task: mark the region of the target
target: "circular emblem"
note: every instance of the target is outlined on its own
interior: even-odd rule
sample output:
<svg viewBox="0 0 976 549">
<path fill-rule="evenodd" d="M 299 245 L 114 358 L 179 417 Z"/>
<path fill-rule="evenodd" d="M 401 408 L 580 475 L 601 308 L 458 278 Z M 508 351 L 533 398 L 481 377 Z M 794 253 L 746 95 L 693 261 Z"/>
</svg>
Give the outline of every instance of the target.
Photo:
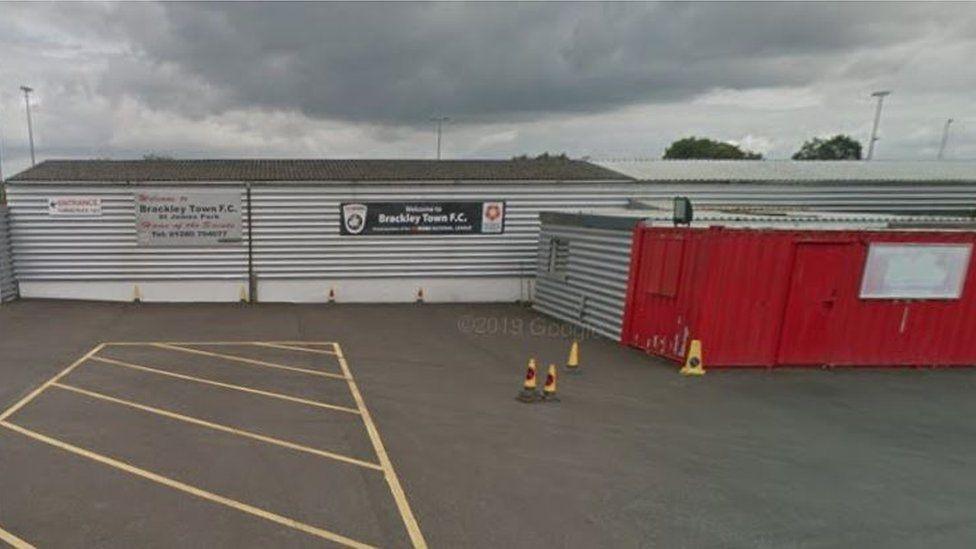
<svg viewBox="0 0 976 549">
<path fill-rule="evenodd" d="M 487 207 L 485 214 L 490 221 L 494 221 L 498 219 L 501 215 L 501 208 L 496 204 L 492 204 Z"/>
<path fill-rule="evenodd" d="M 364 224 L 364 219 L 362 215 L 358 213 L 353 213 L 348 217 L 347 222 L 348 229 L 352 232 L 358 232 Z"/>
<path fill-rule="evenodd" d="M 368 206 L 365 204 L 342 204 L 342 214 L 344 227 L 348 234 L 354 235 L 361 234 L 365 231 L 367 223 L 367 216 Z"/>
</svg>

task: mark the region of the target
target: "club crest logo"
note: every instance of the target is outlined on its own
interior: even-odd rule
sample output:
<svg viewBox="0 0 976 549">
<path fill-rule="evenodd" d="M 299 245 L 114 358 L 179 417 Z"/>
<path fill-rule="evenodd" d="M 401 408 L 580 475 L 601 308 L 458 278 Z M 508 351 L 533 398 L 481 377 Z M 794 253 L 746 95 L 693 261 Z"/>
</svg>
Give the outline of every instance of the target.
<svg viewBox="0 0 976 549">
<path fill-rule="evenodd" d="M 343 222 L 345 230 L 350 234 L 361 234 L 364 230 L 366 226 L 367 206 L 364 204 L 346 204 L 342 206 Z"/>
<path fill-rule="evenodd" d="M 481 232 L 492 234 L 499 234 L 503 232 L 504 224 L 504 210 L 505 206 L 504 202 L 485 202 L 482 206 L 482 219 Z"/>
</svg>

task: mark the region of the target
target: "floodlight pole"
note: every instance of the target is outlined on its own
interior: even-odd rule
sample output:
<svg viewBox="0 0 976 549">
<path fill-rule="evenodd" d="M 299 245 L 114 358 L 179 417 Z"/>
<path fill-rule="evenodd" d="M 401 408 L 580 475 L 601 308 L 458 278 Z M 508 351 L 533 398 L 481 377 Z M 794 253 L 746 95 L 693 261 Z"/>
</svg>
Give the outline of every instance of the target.
<svg viewBox="0 0 976 549">
<path fill-rule="evenodd" d="M 937 159 L 942 160 L 944 156 L 944 152 L 946 147 L 949 134 L 950 125 L 952 124 L 953 120 L 952 118 L 948 118 L 945 123 L 939 150 L 938 152 Z"/>
<path fill-rule="evenodd" d="M 879 126 L 882 108 L 883 100 L 887 95 L 890 95 L 891 91 L 886 90 L 884 91 L 877 91 L 872 93 L 871 96 L 877 98 L 877 104 L 876 109 L 866 160 L 872 160 L 875 144 L 878 139 L 877 132 Z"/>
<path fill-rule="evenodd" d="M 436 122 L 436 156 L 437 160 L 441 160 L 441 150 L 442 128 L 442 124 L 450 120 L 449 117 L 433 117 L 429 120 Z"/>
<path fill-rule="evenodd" d="M 29 94 L 34 90 L 28 86 L 22 85 L 20 88 L 24 93 L 27 121 L 29 141 L 30 148 L 31 164 L 32 168 L 36 164 L 35 160 L 34 137 L 33 139 L 32 123 Z"/>
<path fill-rule="evenodd" d="M 0 119 L 0 187 L 1 189 L 4 182 L 3 173 L 3 150 L 2 127 L 2 119 Z M 0 195 L 2 195 L 2 192 L 0 192 Z"/>
</svg>

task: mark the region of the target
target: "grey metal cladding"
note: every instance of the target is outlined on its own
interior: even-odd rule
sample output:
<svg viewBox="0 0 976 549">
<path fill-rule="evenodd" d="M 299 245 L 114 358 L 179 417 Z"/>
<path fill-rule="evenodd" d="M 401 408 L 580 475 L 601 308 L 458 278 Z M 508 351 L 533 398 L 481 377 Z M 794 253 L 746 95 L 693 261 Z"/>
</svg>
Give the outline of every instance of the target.
<svg viewBox="0 0 976 549">
<path fill-rule="evenodd" d="M 844 186 L 854 182 L 861 183 L 879 182 L 921 184 L 957 182 L 971 184 L 976 183 L 976 161 L 958 160 L 935 161 L 931 160 L 818 161 L 769 160 L 755 161 L 727 160 L 600 160 L 593 163 L 642 181 L 667 182 L 758 183 L 782 183 Z"/>
<path fill-rule="evenodd" d="M 543 222 L 540 231 L 533 309 L 615 340 L 619 340 L 626 297 L 632 233 L 630 229 L 600 229 L 574 224 L 561 224 L 557 222 Z M 564 272 L 557 275 L 548 272 L 552 238 L 568 242 L 568 254 Z"/>
<path fill-rule="evenodd" d="M 15 272 L 19 282 L 59 280 L 82 281 L 153 280 L 247 280 L 247 233 L 239 245 L 215 248 L 138 248 L 135 224 L 133 188 L 120 185 L 64 186 L 12 185 L 7 187 L 10 212 L 10 224 Z M 96 196 L 102 198 L 102 216 L 88 218 L 59 218 L 48 215 L 47 199 L 52 196 Z M 246 209 L 243 185 L 224 185 L 225 188 L 239 189 Z"/>
<path fill-rule="evenodd" d="M 625 208 L 630 199 L 660 200 L 679 195 L 690 196 L 697 204 L 753 204 L 780 207 L 862 212 L 951 212 L 968 215 L 976 206 L 976 184 L 851 184 L 841 187 L 834 185 L 658 183 L 587 181 L 506 181 L 457 184 L 452 182 L 428 180 L 408 183 L 402 182 L 268 182 L 253 186 L 254 263 L 258 278 L 498 277 L 536 277 L 540 211 L 576 211 Z M 106 182 L 79 183 L 62 185 L 10 182 L 8 190 L 15 273 L 21 282 L 38 280 L 114 280 L 191 279 L 198 280 L 247 279 L 247 236 L 240 246 L 215 249 L 151 249 L 137 248 L 131 185 Z M 339 202 L 366 201 L 506 200 L 506 233 L 491 235 L 344 238 L 339 235 Z M 47 215 L 48 196 L 90 195 L 103 197 L 103 217 L 87 219 L 59 219 Z M 227 186 L 244 190 L 243 183 L 206 184 L 210 186 Z M 543 281 L 540 292 L 548 289 Z"/>
<path fill-rule="evenodd" d="M 18 293 L 16 280 L 14 275 L 13 264 L 13 258 L 11 250 L 8 227 L 8 212 L 6 206 L 0 206 L 0 303 L 9 301 L 15 299 Z"/>
<path fill-rule="evenodd" d="M 535 268 L 539 211 L 546 209 L 580 210 L 595 207 L 620 207 L 626 203 L 626 188 L 590 183 L 563 186 L 551 183 L 457 185 L 427 182 L 421 185 L 386 184 L 310 186 L 280 185 L 253 186 L 255 267 L 260 278 L 331 278 L 432 277 L 534 277 Z M 506 205 L 504 234 L 416 236 L 370 236 L 342 237 L 339 232 L 341 202 L 398 201 L 467 201 L 504 200 Z"/>
</svg>

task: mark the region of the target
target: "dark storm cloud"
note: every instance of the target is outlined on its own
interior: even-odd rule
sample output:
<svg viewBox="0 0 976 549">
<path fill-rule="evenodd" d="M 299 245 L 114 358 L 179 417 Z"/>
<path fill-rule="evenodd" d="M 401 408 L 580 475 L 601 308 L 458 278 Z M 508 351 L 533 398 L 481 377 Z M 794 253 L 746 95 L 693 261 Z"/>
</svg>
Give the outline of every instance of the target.
<svg viewBox="0 0 976 549">
<path fill-rule="evenodd" d="M 445 156 L 501 158 L 552 151 L 573 155 L 658 157 L 672 140 L 694 134 L 743 144 L 773 158 L 788 158 L 806 138 L 847 133 L 866 143 L 873 114 L 872 89 L 896 90 L 886 102 L 876 158 L 935 158 L 946 117 L 954 118 L 947 158 L 976 158 L 976 73 L 971 66 L 976 44 L 976 5 L 969 3 L 684 3 L 662 4 L 584 3 L 427 4 L 139 3 L 12 3 L 0 3 L 0 147 L 6 174 L 30 164 L 21 83 L 33 86 L 34 136 L 39 157 L 137 157 L 149 153 L 189 157 L 427 157 L 435 152 L 430 115 L 450 115 L 444 138 Z"/>
<path fill-rule="evenodd" d="M 851 54 L 919 39 L 933 32 L 952 32 L 960 14 L 972 13 L 971 6 L 943 6 L 937 10 L 917 5 L 719 3 L 715 4 L 303 4 L 171 3 L 159 5 L 125 4 L 113 16 L 116 27 L 127 33 L 132 54 L 115 59 L 102 84 L 104 94 L 133 96 L 151 107 L 198 117 L 240 108 L 295 110 L 313 118 L 392 124 L 417 124 L 437 113 L 446 113 L 470 123 L 532 117 L 555 113 L 592 113 L 638 103 L 680 101 L 715 88 L 755 88 L 805 85 L 836 73 L 867 73 L 874 64 L 859 69 Z"/>
</svg>

